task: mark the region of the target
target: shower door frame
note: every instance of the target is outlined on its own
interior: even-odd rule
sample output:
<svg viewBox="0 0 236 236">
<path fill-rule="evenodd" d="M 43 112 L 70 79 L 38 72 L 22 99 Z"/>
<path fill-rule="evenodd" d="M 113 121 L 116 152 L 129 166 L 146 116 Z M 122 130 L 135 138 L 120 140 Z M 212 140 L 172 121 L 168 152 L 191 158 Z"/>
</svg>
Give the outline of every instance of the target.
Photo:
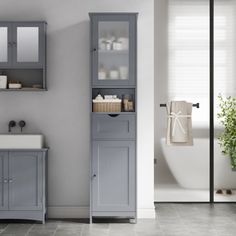
<svg viewBox="0 0 236 236">
<path fill-rule="evenodd" d="M 209 62 L 210 66 L 209 71 L 209 84 L 210 82 L 209 91 L 210 110 L 209 119 L 210 126 L 209 133 L 209 164 L 210 170 L 209 175 L 210 173 L 209 182 L 210 186 L 209 191 L 210 196 L 209 197 L 209 202 L 211 203 L 215 203 L 214 198 L 214 1 L 216 0 L 209 0 L 209 20 L 210 20 L 209 24 L 210 28 L 209 37 L 210 40 L 209 45 Z"/>
</svg>

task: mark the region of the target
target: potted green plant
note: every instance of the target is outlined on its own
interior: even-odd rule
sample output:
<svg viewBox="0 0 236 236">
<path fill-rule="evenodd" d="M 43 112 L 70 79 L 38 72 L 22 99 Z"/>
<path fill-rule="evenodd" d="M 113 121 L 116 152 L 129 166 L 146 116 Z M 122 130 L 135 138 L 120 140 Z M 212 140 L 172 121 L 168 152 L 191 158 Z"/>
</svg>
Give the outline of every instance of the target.
<svg viewBox="0 0 236 236">
<path fill-rule="evenodd" d="M 219 102 L 220 112 L 216 115 L 219 119 L 221 124 L 224 126 L 224 130 L 218 138 L 222 151 L 223 154 L 230 157 L 231 159 L 231 166 L 233 171 L 236 171 L 236 98 L 230 96 L 224 99 L 221 95 L 218 96 L 219 100 Z"/>
</svg>

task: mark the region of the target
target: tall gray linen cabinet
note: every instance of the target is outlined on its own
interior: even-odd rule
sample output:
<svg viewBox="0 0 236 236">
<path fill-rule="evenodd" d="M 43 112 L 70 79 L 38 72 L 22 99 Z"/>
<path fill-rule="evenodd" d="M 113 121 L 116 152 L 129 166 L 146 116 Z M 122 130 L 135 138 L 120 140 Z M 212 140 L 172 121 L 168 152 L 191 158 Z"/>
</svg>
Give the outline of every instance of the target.
<svg viewBox="0 0 236 236">
<path fill-rule="evenodd" d="M 136 202 L 136 157 L 137 91 L 137 31 L 137 13 L 89 13 L 90 19 L 91 36 L 90 40 L 91 68 L 91 148 L 92 152 L 91 159 L 91 167 L 90 178 L 91 182 L 90 207 L 90 221 L 92 224 L 93 219 L 99 217 L 120 217 L 127 218 L 135 222 L 137 217 Z M 109 100 L 103 100 L 99 108 L 96 110 L 93 101 L 99 95 L 103 97 L 110 97 L 116 95 L 121 102 L 114 108 L 113 103 L 109 103 Z"/>
</svg>

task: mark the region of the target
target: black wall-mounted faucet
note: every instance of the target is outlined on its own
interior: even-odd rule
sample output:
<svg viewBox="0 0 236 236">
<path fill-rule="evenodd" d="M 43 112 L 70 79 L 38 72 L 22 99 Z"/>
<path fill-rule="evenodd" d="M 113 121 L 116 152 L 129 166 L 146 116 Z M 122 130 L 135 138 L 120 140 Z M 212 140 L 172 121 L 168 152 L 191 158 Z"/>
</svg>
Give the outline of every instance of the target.
<svg viewBox="0 0 236 236">
<path fill-rule="evenodd" d="M 24 120 L 20 120 L 22 121 L 18 121 L 20 122 L 18 123 L 20 128 L 21 128 L 21 133 L 23 129 L 26 125 L 26 122 Z"/>
<path fill-rule="evenodd" d="M 13 120 L 11 120 L 8 124 L 8 132 L 11 132 L 11 128 L 15 127 L 16 126 L 16 122 Z"/>
</svg>

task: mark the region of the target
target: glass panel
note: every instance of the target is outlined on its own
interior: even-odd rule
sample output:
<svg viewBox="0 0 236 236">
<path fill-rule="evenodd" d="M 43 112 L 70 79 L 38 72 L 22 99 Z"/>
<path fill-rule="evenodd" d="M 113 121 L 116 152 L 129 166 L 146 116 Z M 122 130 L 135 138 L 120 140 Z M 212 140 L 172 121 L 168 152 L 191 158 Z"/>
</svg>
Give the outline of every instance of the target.
<svg viewBox="0 0 236 236">
<path fill-rule="evenodd" d="M 209 0 L 172 0 L 164 1 L 155 1 L 155 9 L 157 14 L 155 39 L 156 45 L 156 57 L 158 62 L 156 65 L 155 100 L 156 101 L 155 116 L 155 201 L 162 202 L 205 202 L 209 201 Z M 200 103 L 200 109 L 190 106 L 187 110 L 185 104 L 183 107 L 171 106 L 172 110 L 168 110 L 164 107 L 160 107 L 161 103 L 167 103 L 172 101 L 186 101 L 189 103 Z M 181 112 L 182 117 L 177 120 L 171 115 L 171 111 L 177 114 Z M 185 116 L 191 114 L 188 110 L 192 108 L 192 113 L 191 118 Z M 189 125 L 192 119 L 192 129 Z M 170 125 L 168 130 L 168 121 Z"/>
<path fill-rule="evenodd" d="M 39 60 L 39 28 L 37 27 L 17 27 L 17 62 L 38 62 Z"/>
<path fill-rule="evenodd" d="M 6 27 L 0 27 L 0 62 L 7 62 L 8 60 L 8 28 Z"/>
<path fill-rule="evenodd" d="M 98 36 L 99 34 L 98 41 L 99 50 L 98 57 L 98 80 L 125 80 L 129 79 L 129 22 L 121 22 L 115 21 L 111 22 L 101 21 L 98 26 Z"/>
<path fill-rule="evenodd" d="M 236 60 L 236 36 L 235 32 L 236 26 L 236 0 L 231 0 L 227 1 L 223 0 L 215 0 L 215 20 L 214 29 L 215 33 L 214 40 L 214 87 L 215 99 L 214 97 L 215 105 L 215 135 L 214 158 L 214 183 L 215 193 L 214 197 L 216 202 L 225 202 L 236 201 L 236 171 L 233 170 L 230 155 L 236 160 L 235 149 L 236 145 L 235 141 L 236 129 L 236 101 L 231 102 L 230 100 L 223 106 L 227 109 L 223 112 L 222 102 L 218 97 L 220 94 L 225 102 L 227 97 L 236 98 L 236 66 L 235 68 Z M 230 147 L 225 149 L 226 152 L 225 156 L 222 152 L 225 147 Z M 222 141 L 218 140 L 220 136 L 224 139 Z M 230 150 L 232 150 L 232 154 L 228 154 Z M 218 113 L 221 117 L 217 116 Z M 223 145 L 221 147 L 219 143 Z"/>
</svg>

